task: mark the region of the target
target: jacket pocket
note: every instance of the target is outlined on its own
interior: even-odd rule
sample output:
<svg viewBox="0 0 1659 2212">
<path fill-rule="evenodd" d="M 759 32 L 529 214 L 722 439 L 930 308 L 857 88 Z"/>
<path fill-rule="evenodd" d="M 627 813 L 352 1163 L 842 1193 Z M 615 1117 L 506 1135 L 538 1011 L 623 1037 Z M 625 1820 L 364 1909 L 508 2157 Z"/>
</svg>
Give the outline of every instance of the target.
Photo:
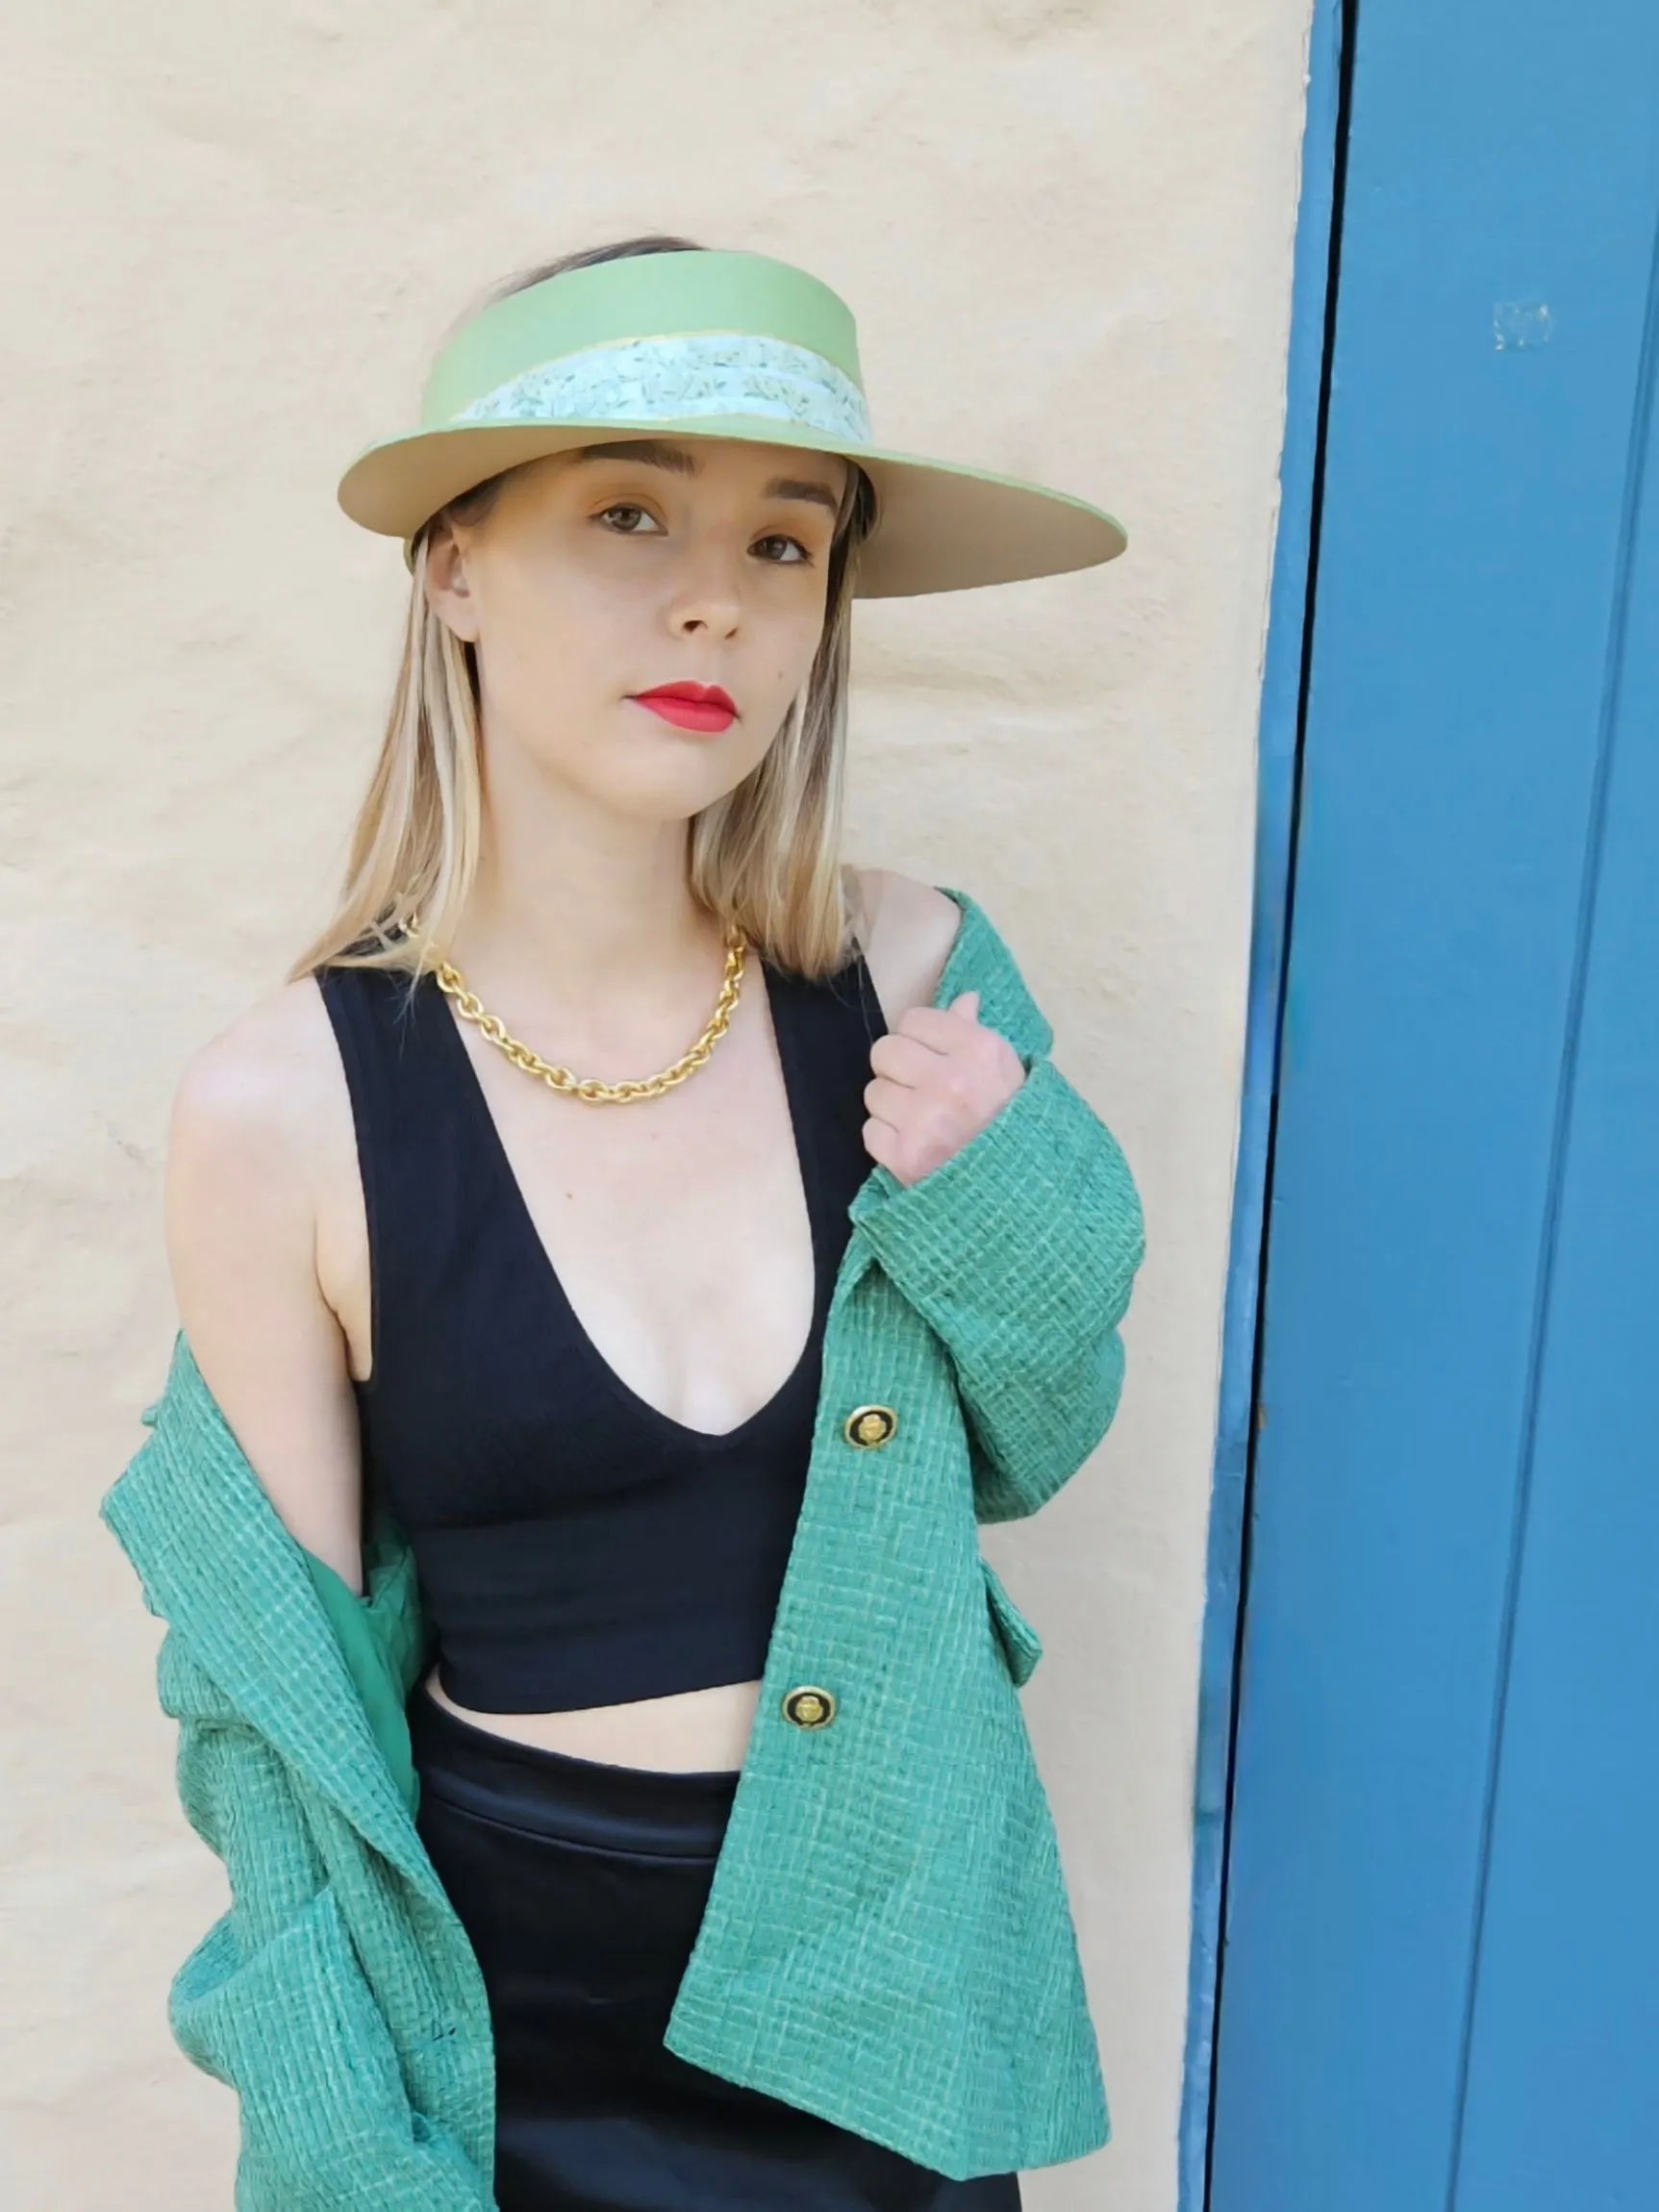
<svg viewBox="0 0 1659 2212">
<path fill-rule="evenodd" d="M 1010 1675 L 1017 1688 L 1026 1683 L 1043 1654 L 1043 1644 L 1035 1628 L 1013 1601 L 995 1571 L 982 1554 L 980 1562 L 992 1625 Z"/>
</svg>

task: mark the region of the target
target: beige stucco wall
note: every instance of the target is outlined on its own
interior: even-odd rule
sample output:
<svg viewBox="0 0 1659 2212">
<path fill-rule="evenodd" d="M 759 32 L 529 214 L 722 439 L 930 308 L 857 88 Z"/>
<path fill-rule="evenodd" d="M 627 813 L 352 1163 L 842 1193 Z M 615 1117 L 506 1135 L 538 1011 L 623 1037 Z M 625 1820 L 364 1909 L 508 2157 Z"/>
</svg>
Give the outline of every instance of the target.
<svg viewBox="0 0 1659 2212">
<path fill-rule="evenodd" d="M 1029 2183 L 1033 2211 L 1170 2212 L 1183 2021 L 1194 1667 L 1245 968 L 1255 710 L 1273 516 L 1308 0 L 912 0 L 441 5 L 436 0 L 172 0 L 162 10 L 63 0 L 12 17 L 0 143 L 5 282 L 0 694 L 5 1460 L 1 1534 L 0 2200 L 13 2212 L 219 2212 L 230 2203 L 234 2104 L 166 2040 L 166 1979 L 224 1899 L 220 1870 L 179 1815 L 151 1665 L 161 1629 L 94 1512 L 161 1378 L 173 1322 L 158 1219 L 164 1124 L 174 1074 L 190 1048 L 275 978 L 320 914 L 382 709 L 403 577 L 395 547 L 354 532 L 332 503 L 338 465 L 412 408 L 425 349 L 485 281 L 546 255 L 652 226 L 795 258 L 838 286 L 858 314 L 878 438 L 1068 485 L 1123 516 L 1133 547 L 1117 566 L 1065 580 L 859 610 L 852 852 L 973 890 L 1013 943 L 1058 1028 L 1057 1055 L 1119 1133 L 1144 1190 L 1151 1251 L 1132 1311 L 1124 1409 L 1096 1460 L 1040 1520 L 990 1544 L 1050 1645 L 1027 1704 L 1063 1833 L 1117 2126 L 1106 2153 Z"/>
</svg>

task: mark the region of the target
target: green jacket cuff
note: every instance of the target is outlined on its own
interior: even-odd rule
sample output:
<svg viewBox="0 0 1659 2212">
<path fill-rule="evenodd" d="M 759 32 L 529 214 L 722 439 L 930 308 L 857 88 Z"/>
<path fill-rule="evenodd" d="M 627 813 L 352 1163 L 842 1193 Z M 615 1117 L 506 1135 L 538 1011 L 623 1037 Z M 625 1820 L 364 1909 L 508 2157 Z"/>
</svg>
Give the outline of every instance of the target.
<svg viewBox="0 0 1659 2212">
<path fill-rule="evenodd" d="M 1121 1316 L 1144 1245 L 1142 1207 L 1126 1160 L 1108 1128 L 1046 1056 L 1036 1055 L 1020 1087 L 993 1119 L 952 1156 L 910 1187 L 878 1163 L 852 1205 L 851 1215 L 892 1280 L 957 1351 L 968 1355 L 1015 1327 L 1022 1334 L 1093 1334 Z"/>
</svg>

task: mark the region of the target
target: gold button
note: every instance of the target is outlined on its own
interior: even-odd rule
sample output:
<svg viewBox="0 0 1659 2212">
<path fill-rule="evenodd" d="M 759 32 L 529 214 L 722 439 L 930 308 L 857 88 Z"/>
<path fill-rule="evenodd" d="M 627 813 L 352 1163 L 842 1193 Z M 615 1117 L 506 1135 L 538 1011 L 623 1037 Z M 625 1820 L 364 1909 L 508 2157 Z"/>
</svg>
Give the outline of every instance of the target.
<svg viewBox="0 0 1659 2212">
<path fill-rule="evenodd" d="M 803 1685 L 791 1690 L 784 1697 L 781 1707 L 785 1716 L 792 1724 L 805 1730 L 815 1730 L 826 1726 L 834 1720 L 837 1706 L 833 1693 L 818 1686 Z"/>
<path fill-rule="evenodd" d="M 890 1407 L 872 1404 L 857 1407 L 847 1416 L 842 1432 L 849 1443 L 858 1447 L 871 1447 L 886 1444 L 896 1431 L 897 1420 L 895 1412 Z"/>
</svg>

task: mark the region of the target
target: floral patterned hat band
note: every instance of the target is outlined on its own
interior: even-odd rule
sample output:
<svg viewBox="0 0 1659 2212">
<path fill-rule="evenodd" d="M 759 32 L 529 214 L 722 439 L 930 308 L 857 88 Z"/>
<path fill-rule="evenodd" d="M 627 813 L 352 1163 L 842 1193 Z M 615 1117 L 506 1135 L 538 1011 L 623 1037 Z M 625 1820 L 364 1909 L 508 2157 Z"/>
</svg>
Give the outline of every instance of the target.
<svg viewBox="0 0 1659 2212">
<path fill-rule="evenodd" d="M 348 466 L 338 490 L 342 510 L 366 529 L 403 539 L 408 561 L 415 533 L 442 505 L 490 476 L 529 460 L 620 437 L 733 439 L 837 453 L 854 461 L 871 480 L 877 506 L 876 527 L 861 553 L 853 588 L 858 596 L 904 595 L 968 588 L 1077 569 L 1113 559 L 1126 544 L 1121 525 L 1083 498 L 977 467 L 874 445 L 851 312 L 831 289 L 795 265 L 758 254 L 691 250 L 628 256 L 569 270 L 486 305 L 460 327 L 436 358 L 424 389 L 418 428 L 372 443 Z"/>
</svg>

